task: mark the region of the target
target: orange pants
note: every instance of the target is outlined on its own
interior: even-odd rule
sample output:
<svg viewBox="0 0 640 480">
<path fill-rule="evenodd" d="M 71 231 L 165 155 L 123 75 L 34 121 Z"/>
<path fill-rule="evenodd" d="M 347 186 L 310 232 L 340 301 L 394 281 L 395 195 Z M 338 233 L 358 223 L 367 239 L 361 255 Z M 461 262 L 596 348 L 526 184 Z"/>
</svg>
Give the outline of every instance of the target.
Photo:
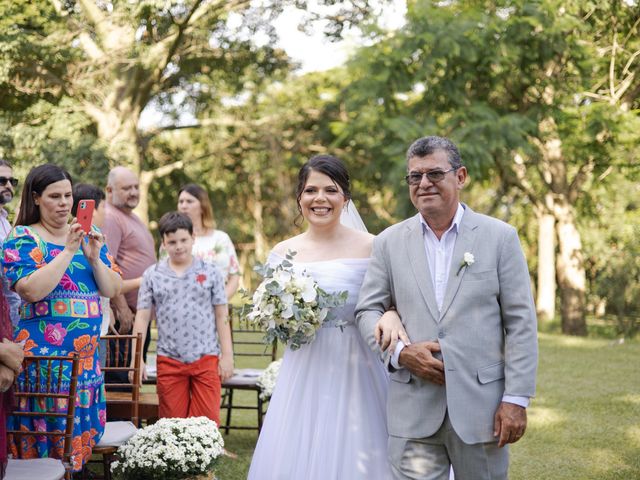
<svg viewBox="0 0 640 480">
<path fill-rule="evenodd" d="M 186 418 L 188 417 L 205 416 L 219 424 L 221 393 L 221 383 L 218 371 L 218 356 L 207 355 L 192 363 L 184 363 L 158 354 L 157 361 L 157 391 L 159 399 L 159 414 L 161 418 L 170 417 Z"/>
</svg>

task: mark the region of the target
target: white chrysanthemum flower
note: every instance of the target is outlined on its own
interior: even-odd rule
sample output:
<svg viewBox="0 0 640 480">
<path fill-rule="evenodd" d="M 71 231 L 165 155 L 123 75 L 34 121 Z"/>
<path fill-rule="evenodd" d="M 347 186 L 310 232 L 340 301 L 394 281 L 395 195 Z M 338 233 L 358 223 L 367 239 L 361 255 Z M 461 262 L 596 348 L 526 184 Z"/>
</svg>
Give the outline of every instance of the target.
<svg viewBox="0 0 640 480">
<path fill-rule="evenodd" d="M 127 478 L 129 472 L 136 469 L 137 473 L 142 470 L 155 477 L 160 475 L 174 478 L 178 472 L 199 472 L 203 474 L 210 472 L 217 458 L 223 453 L 224 443 L 216 424 L 212 421 L 204 417 L 186 419 L 161 419 L 155 424 L 141 429 L 125 444 L 118 449 L 118 461 L 112 463 L 112 472 L 121 478 Z"/>
<path fill-rule="evenodd" d="M 264 400 L 270 398 L 274 390 L 279 372 L 282 363 L 282 359 L 280 359 L 270 363 L 270 364 L 263 372 L 260 376 L 257 381 L 258 386 L 260 386 L 261 390 L 260 397 Z"/>
</svg>

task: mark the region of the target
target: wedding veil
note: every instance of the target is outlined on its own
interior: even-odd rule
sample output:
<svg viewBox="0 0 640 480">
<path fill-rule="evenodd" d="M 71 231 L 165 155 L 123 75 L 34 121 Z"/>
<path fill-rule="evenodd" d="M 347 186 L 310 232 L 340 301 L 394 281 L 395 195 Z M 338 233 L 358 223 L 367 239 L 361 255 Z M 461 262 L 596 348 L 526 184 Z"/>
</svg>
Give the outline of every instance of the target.
<svg viewBox="0 0 640 480">
<path fill-rule="evenodd" d="M 354 204 L 353 200 L 349 200 L 345 206 L 342 211 L 340 220 L 342 225 L 361 231 L 368 232 L 368 231 Z"/>
</svg>

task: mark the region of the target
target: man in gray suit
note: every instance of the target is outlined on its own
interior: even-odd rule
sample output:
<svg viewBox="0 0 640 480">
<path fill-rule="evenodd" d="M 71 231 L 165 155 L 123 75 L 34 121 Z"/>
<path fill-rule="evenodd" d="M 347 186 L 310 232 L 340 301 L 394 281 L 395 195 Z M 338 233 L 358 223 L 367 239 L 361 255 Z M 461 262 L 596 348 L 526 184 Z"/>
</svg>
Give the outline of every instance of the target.
<svg viewBox="0 0 640 480">
<path fill-rule="evenodd" d="M 391 308 L 396 309 L 411 341 L 410 345 L 399 342 L 394 350 L 382 355 L 391 373 L 387 410 L 390 460 L 396 479 L 448 480 L 451 464 L 457 480 L 507 479 L 508 473 L 508 444 L 520 440 L 526 428 L 526 408 L 535 392 L 537 361 L 537 324 L 527 265 L 515 229 L 502 221 L 476 213 L 458 200 L 467 177 L 458 149 L 450 140 L 439 137 L 424 137 L 413 143 L 407 153 L 409 194 L 419 214 L 385 230 L 374 241 L 372 257 L 361 291 L 356 311 L 358 327 L 372 349 L 380 351 L 374 337 L 374 330 L 383 312 Z"/>
</svg>

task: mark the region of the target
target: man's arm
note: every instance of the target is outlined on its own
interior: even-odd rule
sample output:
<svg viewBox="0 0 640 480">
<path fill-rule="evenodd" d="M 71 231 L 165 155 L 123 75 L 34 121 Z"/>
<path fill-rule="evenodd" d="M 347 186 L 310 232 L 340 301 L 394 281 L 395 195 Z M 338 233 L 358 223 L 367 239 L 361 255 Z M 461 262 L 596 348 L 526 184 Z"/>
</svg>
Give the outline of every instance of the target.
<svg viewBox="0 0 640 480">
<path fill-rule="evenodd" d="M 361 287 L 355 312 L 357 325 L 362 336 L 372 350 L 380 356 L 388 364 L 390 357 L 389 349 L 383 353 L 375 339 L 374 333 L 376 324 L 385 311 L 389 309 L 391 302 L 391 284 L 385 259 L 381 237 L 376 237 L 373 241 L 373 249 L 370 262 Z"/>
<path fill-rule="evenodd" d="M 531 291 L 528 267 L 515 228 L 509 228 L 503 244 L 498 267 L 501 312 L 505 336 L 505 390 L 503 399 L 494 417 L 494 435 L 498 437 L 498 447 L 518 441 L 524 434 L 527 423 L 526 408 L 529 398 L 535 394 L 535 384 L 538 356 L 537 333 L 537 320 Z"/>
<path fill-rule="evenodd" d="M 122 240 L 122 228 L 115 216 L 110 215 L 106 217 L 102 230 L 108 250 L 118 261 L 118 254 Z"/>
<path fill-rule="evenodd" d="M 534 302 L 532 297 L 528 267 L 515 229 L 509 227 L 502 249 L 499 261 L 498 272 L 500 287 L 500 301 L 502 321 L 505 334 L 505 395 L 520 397 L 532 397 L 535 393 L 535 385 L 538 357 L 537 328 L 537 321 Z"/>
<path fill-rule="evenodd" d="M 125 334 L 131 331 L 134 319 L 134 314 L 128 305 L 124 295 L 117 295 L 111 299 L 111 303 L 114 315 L 119 324 L 118 333 Z"/>
<path fill-rule="evenodd" d="M 105 238 L 105 242 L 108 250 L 118 263 L 119 259 L 119 251 L 122 240 L 122 227 L 115 216 L 109 215 L 105 220 L 104 225 L 102 230 Z M 129 307 L 123 293 L 111 298 L 111 304 L 115 318 L 119 324 L 119 333 L 125 334 L 131 331 L 134 319 L 133 313 Z"/>
</svg>

